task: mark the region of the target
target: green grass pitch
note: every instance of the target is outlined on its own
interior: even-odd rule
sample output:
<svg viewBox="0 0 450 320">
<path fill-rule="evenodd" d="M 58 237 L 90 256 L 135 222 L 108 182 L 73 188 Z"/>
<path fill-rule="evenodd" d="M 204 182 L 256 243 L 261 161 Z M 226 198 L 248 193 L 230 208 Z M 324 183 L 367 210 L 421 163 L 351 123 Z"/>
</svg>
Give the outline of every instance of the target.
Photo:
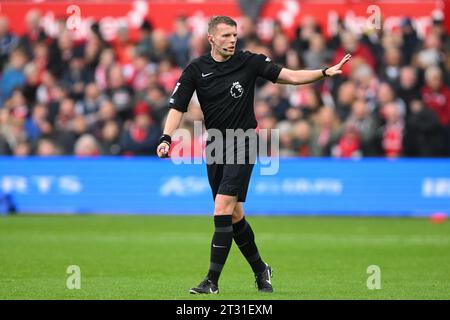
<svg viewBox="0 0 450 320">
<path fill-rule="evenodd" d="M 399 218 L 263 217 L 247 217 L 254 230 L 261 255 L 274 269 L 273 285 L 275 290 L 274 294 L 260 294 L 256 292 L 253 275 L 250 268 L 234 243 L 219 284 L 221 292 L 218 296 L 194 296 L 187 293 L 190 287 L 199 283 L 206 273 L 209 263 L 209 249 L 213 227 L 212 217 L 201 216 L 105 216 L 97 215 L 51 216 L 20 215 L 0 217 L 0 299 L 235 299 L 450 299 L 450 223 L 432 224 L 427 219 Z M 67 269 L 69 265 L 78 265 L 81 270 L 81 290 L 66 289 Z M 381 272 L 381 290 L 369 290 L 366 285 L 368 277 L 367 268 L 371 265 L 379 265 Z"/>
</svg>

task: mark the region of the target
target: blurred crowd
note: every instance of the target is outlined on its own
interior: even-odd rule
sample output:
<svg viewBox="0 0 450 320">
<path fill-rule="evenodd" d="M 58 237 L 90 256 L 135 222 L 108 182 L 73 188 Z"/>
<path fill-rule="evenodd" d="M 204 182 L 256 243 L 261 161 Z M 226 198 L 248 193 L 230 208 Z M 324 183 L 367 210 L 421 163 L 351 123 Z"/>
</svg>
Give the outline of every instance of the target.
<svg viewBox="0 0 450 320">
<path fill-rule="evenodd" d="M 257 34 L 257 23 L 247 16 L 239 19 L 238 49 L 269 55 L 275 63 L 293 69 L 317 69 L 339 62 L 346 53 L 352 53 L 352 60 L 344 66 L 342 76 L 330 78 L 309 85 L 295 86 L 276 85 L 261 79 L 257 84 L 255 99 L 255 113 L 260 129 L 280 129 L 280 156 L 383 157 L 450 157 L 450 39 L 439 19 L 434 19 L 431 29 L 423 39 L 419 38 L 410 19 L 405 16 L 400 27 L 388 32 L 378 29 L 368 29 L 358 34 L 351 32 L 341 21 L 337 35 L 328 37 L 312 17 L 304 17 L 294 39 L 287 38 L 279 23 L 274 23 L 271 41 L 262 41 Z M 10 32 L 7 16 L 0 17 L 0 155 L 74 155 L 84 156 L 107 155 L 154 155 L 168 109 L 168 100 L 183 69 L 191 60 L 209 51 L 206 35 L 198 36 L 191 32 L 185 17 L 176 18 L 172 34 L 154 28 L 150 22 L 144 22 L 139 32 L 139 39 L 132 40 L 126 27 L 119 28 L 115 41 L 108 42 L 101 37 L 98 24 L 94 24 L 85 40 L 75 41 L 72 32 L 65 28 L 65 21 L 61 20 L 57 39 L 43 33 L 40 12 L 32 10 L 26 15 L 26 33 L 20 35 Z M 203 120 L 195 93 L 181 126 L 192 131 L 193 122 Z M 202 144 L 192 143 L 204 137 L 194 137 L 182 141 L 196 155 L 201 154 Z"/>
</svg>

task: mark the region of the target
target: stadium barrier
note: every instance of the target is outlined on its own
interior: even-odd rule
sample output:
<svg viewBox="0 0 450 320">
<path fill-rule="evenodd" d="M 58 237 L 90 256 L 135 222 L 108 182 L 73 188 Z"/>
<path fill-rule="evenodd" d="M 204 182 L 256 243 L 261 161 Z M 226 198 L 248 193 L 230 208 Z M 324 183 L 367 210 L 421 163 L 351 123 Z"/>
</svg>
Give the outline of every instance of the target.
<svg viewBox="0 0 450 320">
<path fill-rule="evenodd" d="M 154 214 L 212 214 L 213 204 L 204 164 L 176 165 L 169 160 L 162 160 L 155 158 L 118 158 L 114 157 L 82 158 L 67 157 L 31 158 L 0 157 L 0 195 L 9 202 L 3 205 L 4 211 L 11 207 L 21 213 L 39 213 Z M 426 216 L 439 212 L 450 212 L 450 161 L 446 159 L 399 159 L 395 160 L 375 159 L 344 160 L 340 159 L 289 158 L 280 160 L 278 173 L 274 175 L 261 175 L 263 162 L 256 164 L 253 174 L 245 207 L 247 213 L 274 215 L 357 215 L 380 216 Z"/>
</svg>

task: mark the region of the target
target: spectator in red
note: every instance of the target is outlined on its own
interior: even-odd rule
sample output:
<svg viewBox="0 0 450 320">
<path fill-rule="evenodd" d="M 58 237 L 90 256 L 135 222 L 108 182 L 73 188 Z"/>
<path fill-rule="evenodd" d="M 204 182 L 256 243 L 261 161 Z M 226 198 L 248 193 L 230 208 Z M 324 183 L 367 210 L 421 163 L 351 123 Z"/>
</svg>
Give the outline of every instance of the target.
<svg viewBox="0 0 450 320">
<path fill-rule="evenodd" d="M 134 51 L 136 46 L 129 36 L 129 29 L 125 26 L 121 26 L 117 32 L 117 36 L 115 40 L 113 40 L 111 44 L 117 57 L 117 61 L 119 62 L 121 66 L 125 66 L 131 64 Z"/>
<path fill-rule="evenodd" d="M 178 80 L 181 75 L 182 71 L 179 67 L 176 66 L 173 59 L 166 57 L 168 58 L 164 58 L 160 61 L 159 68 L 159 74 L 158 79 L 159 83 L 167 92 L 171 92 L 176 85 Z"/>
<path fill-rule="evenodd" d="M 137 96 L 142 96 L 145 90 L 149 87 L 150 83 L 150 74 L 153 73 L 155 68 L 150 64 L 148 58 L 142 54 L 138 54 L 134 57 L 133 57 L 131 77 L 129 82 L 131 87 Z"/>
<path fill-rule="evenodd" d="M 347 124 L 342 135 L 339 139 L 338 143 L 332 148 L 332 154 L 334 157 L 343 158 L 360 157 L 362 156 L 361 145 L 361 141 L 358 129 L 351 124 Z"/>
<path fill-rule="evenodd" d="M 436 66 L 432 66 L 427 68 L 425 74 L 425 78 L 426 84 L 422 90 L 422 94 L 423 100 L 427 106 L 437 113 L 439 117 L 440 123 L 444 126 L 450 126 L 450 88 L 442 83 L 442 71 Z"/>
<path fill-rule="evenodd" d="M 424 103 L 438 115 L 440 123 L 444 128 L 447 138 L 447 151 L 448 149 L 450 154 L 450 88 L 443 84 L 443 77 L 441 69 L 436 66 L 431 66 L 426 69 L 425 74 L 425 80 L 426 84 L 422 90 L 422 96 Z"/>
<path fill-rule="evenodd" d="M 356 36 L 352 32 L 348 31 L 344 31 L 341 36 L 341 47 L 337 49 L 333 60 L 331 64 L 333 65 L 340 62 L 346 54 L 351 54 L 353 59 L 343 66 L 342 71 L 342 76 L 346 77 L 350 76 L 351 72 L 353 66 L 361 62 L 361 61 L 369 65 L 373 69 L 371 70 L 376 70 L 376 61 L 374 56 L 367 46 L 359 42 Z"/>
<path fill-rule="evenodd" d="M 121 139 L 121 147 L 124 155 L 145 155 L 149 156 L 155 154 L 159 141 L 161 130 L 158 124 L 154 123 L 150 116 L 150 107 L 144 103 L 138 103 L 134 109 L 134 120 L 126 127 Z"/>
<path fill-rule="evenodd" d="M 404 122 L 399 111 L 400 109 L 396 102 L 389 102 L 383 106 L 382 110 L 382 115 L 385 121 L 385 125 L 381 129 L 379 133 L 379 140 L 380 138 L 382 152 L 385 157 L 392 158 L 400 157 L 402 155 L 403 149 Z"/>
</svg>

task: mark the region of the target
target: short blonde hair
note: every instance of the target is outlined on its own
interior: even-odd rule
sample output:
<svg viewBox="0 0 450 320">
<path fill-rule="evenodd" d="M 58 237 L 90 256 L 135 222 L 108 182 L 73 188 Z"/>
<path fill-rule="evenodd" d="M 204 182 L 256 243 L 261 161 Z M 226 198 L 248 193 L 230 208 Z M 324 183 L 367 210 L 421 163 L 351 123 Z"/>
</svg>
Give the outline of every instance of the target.
<svg viewBox="0 0 450 320">
<path fill-rule="evenodd" d="M 234 20 L 227 16 L 213 16 L 208 23 L 208 33 L 211 34 L 215 30 L 218 25 L 222 23 L 227 25 L 237 27 L 237 23 Z"/>
</svg>

